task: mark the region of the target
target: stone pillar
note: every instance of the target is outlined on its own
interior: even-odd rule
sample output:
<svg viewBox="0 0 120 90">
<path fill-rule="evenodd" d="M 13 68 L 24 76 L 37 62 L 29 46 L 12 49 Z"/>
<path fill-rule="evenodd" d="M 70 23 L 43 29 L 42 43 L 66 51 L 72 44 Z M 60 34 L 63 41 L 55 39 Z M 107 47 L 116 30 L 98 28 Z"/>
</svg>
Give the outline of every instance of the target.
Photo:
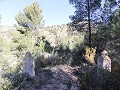
<svg viewBox="0 0 120 90">
<path fill-rule="evenodd" d="M 108 52 L 105 50 L 104 49 L 101 53 L 101 55 L 97 57 L 97 78 L 98 82 L 103 83 L 101 82 L 105 82 L 105 80 L 104 80 L 107 74 L 109 74 L 111 71 L 111 60 L 108 55 Z"/>
<path fill-rule="evenodd" d="M 32 56 L 30 52 L 26 52 L 25 56 L 23 60 L 23 72 L 28 73 L 31 77 L 35 76 L 35 70 L 34 61 Z"/>
<path fill-rule="evenodd" d="M 102 54 L 98 57 L 97 58 L 97 68 L 105 69 L 106 70 L 110 72 L 111 72 L 111 60 L 108 55 L 108 52 L 105 50 L 104 50 L 100 53 Z"/>
</svg>

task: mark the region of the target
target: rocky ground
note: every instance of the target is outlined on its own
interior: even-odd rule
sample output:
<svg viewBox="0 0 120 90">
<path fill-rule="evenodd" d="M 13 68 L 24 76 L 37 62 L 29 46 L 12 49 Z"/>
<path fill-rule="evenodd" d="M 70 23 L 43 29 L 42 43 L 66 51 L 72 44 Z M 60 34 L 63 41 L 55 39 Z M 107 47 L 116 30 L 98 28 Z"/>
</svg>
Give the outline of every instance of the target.
<svg viewBox="0 0 120 90">
<path fill-rule="evenodd" d="M 78 81 L 78 78 L 75 74 L 75 73 L 78 69 L 78 67 L 73 67 L 65 65 L 58 65 L 60 66 L 50 67 L 52 68 L 48 67 L 43 69 L 39 71 L 37 75 L 35 77 L 36 84 L 32 85 L 32 87 L 28 89 L 31 90 L 80 90 L 80 85 Z"/>
</svg>

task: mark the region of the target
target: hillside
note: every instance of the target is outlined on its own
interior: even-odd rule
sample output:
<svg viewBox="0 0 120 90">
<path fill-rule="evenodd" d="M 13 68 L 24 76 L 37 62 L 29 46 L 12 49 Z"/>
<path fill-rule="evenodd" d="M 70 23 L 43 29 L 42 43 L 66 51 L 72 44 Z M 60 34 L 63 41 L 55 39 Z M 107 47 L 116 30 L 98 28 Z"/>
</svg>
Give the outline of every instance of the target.
<svg viewBox="0 0 120 90">
<path fill-rule="evenodd" d="M 0 55 L 1 60 L 0 61 L 0 69 L 2 73 L 0 74 L 5 74 L 12 71 L 12 72 L 16 72 L 16 70 L 20 64 L 20 68 L 22 69 L 21 63 L 24 56 L 27 51 L 29 50 L 32 54 L 35 61 L 36 77 L 37 78 L 41 77 L 40 78 L 42 79 L 43 76 L 41 76 L 39 74 L 49 73 L 53 71 L 54 67 L 48 68 L 52 71 L 48 72 L 45 72 L 49 69 L 47 69 L 40 71 L 42 67 L 43 69 L 45 67 L 52 66 L 48 63 L 52 63 L 58 71 L 62 75 L 58 76 L 54 76 L 56 77 L 52 79 L 53 75 L 51 78 L 51 80 L 49 83 L 53 84 L 53 80 L 57 80 L 58 86 L 55 85 L 57 84 L 52 85 L 52 87 L 47 84 L 48 82 L 43 86 L 40 85 L 36 86 L 35 84 L 35 87 L 37 87 L 41 86 L 41 88 L 47 88 L 45 89 L 37 89 L 40 90 L 46 90 L 51 87 L 51 90 L 56 87 L 57 88 L 61 87 L 62 89 L 63 90 L 69 88 L 63 83 L 68 83 L 68 84 L 73 82 L 71 78 L 73 77 L 74 80 L 74 77 L 71 72 L 67 72 L 65 71 L 66 74 L 64 74 L 60 71 L 60 69 L 64 71 L 65 70 L 69 68 L 66 66 L 58 66 L 58 67 L 55 65 L 63 64 L 61 63 L 70 65 L 72 60 L 71 53 L 76 47 L 77 49 L 76 45 L 79 46 L 83 41 L 84 37 L 85 36 L 78 32 L 79 31 L 72 30 L 69 25 L 65 24 L 62 25 L 57 25 L 46 27 L 43 28 L 38 30 L 39 33 L 37 34 L 39 39 L 39 40 L 36 45 L 36 40 L 33 38 L 31 37 L 33 36 L 31 32 L 29 35 L 30 36 L 25 36 L 15 29 L 15 27 L 9 26 L 1 26 L 0 34 L 0 38 L 1 42 L 0 47 L 1 50 Z M 62 77 L 66 79 L 64 81 L 58 80 L 56 79 L 58 78 L 62 78 Z M 1 82 L 4 81 L 1 76 Z M 55 72 L 57 72 L 57 71 L 56 71 L 52 73 L 56 75 Z M 70 90 L 73 90 L 74 86 L 73 87 L 71 86 L 72 89 Z M 65 57 L 67 53 L 68 55 L 69 56 Z M 71 75 L 69 79 L 69 77 L 66 76 Z M 60 85 L 59 87 L 59 83 L 61 83 Z M 43 77 L 45 78 L 47 78 L 47 77 Z M 78 90 L 80 89 L 75 89 Z M 71 66 L 70 68 L 72 68 Z M 76 80 L 75 82 L 77 82 Z M 64 53 L 61 53 L 62 52 Z M 12 73 L 11 74 L 12 76 Z M 42 81 L 43 83 L 43 80 Z M 70 81 L 72 82 L 69 82 Z"/>
<path fill-rule="evenodd" d="M 37 90 L 86 90 L 102 88 L 103 89 L 104 87 L 111 88 L 117 88 L 117 90 L 119 90 L 120 87 L 118 87 L 120 83 L 119 80 L 119 68 L 120 64 L 116 61 L 114 61 L 115 57 L 113 55 L 112 68 L 112 73 L 104 73 L 105 77 L 105 83 L 104 80 L 100 82 L 96 79 L 97 75 L 96 68 L 96 61 L 92 66 L 89 62 L 89 60 L 84 57 L 85 53 L 83 49 L 84 49 L 86 40 L 86 36 L 87 28 L 84 27 L 88 24 L 85 24 L 81 23 L 77 24 L 73 23 L 68 23 L 70 24 L 55 25 L 41 28 L 36 31 L 38 32 L 35 37 L 34 35 L 34 31 L 29 31 L 29 33 L 25 34 L 23 34 L 18 31 L 13 27 L 9 26 L 1 26 L 0 35 L 0 89 L 5 90 Z M 33 58 L 35 67 L 35 73 L 36 73 L 34 77 L 30 77 L 27 73 L 23 73 L 23 66 L 22 62 L 25 56 L 26 52 L 30 52 Z M 99 38 L 93 34 L 93 46 L 98 45 L 99 45 L 99 41 L 96 41 L 100 39 Z M 92 53 L 91 51 L 89 56 L 94 55 L 95 55 L 94 48 L 92 48 L 93 52 Z M 114 48 L 110 47 L 109 51 Z M 88 52 L 90 51 L 89 47 L 88 49 L 87 47 Z M 98 34 L 100 33 L 96 33 L 96 35 Z M 112 84 L 115 83 L 116 85 Z M 102 44 L 100 44 L 102 46 L 103 42 Z M 118 80 L 115 79 L 117 78 Z"/>
</svg>

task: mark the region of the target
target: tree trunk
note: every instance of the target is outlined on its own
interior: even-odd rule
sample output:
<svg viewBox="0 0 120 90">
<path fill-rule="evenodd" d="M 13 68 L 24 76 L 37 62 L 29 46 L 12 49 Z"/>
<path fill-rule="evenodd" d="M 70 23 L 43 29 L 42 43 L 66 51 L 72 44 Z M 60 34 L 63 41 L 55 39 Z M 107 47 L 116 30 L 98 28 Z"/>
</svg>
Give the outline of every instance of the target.
<svg viewBox="0 0 120 90">
<path fill-rule="evenodd" d="M 89 36 L 89 47 L 91 47 L 91 22 L 90 9 L 90 0 L 88 0 L 88 24 Z"/>
</svg>

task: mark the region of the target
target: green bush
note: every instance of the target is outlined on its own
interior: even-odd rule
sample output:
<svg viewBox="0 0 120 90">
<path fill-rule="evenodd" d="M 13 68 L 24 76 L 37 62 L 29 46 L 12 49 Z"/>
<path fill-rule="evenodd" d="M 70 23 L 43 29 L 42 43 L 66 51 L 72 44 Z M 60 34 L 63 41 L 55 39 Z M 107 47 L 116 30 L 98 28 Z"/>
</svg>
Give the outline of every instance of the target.
<svg viewBox="0 0 120 90">
<path fill-rule="evenodd" d="M 7 73 L 9 74 L 4 74 L 3 77 L 4 79 L 5 77 L 4 81 L 5 79 L 5 83 L 3 83 L 3 88 L 2 86 L 3 90 L 22 90 L 20 89 L 25 90 L 27 84 L 31 79 L 31 78 L 28 74 L 24 73 L 18 73 L 20 74 L 12 73 Z M 6 83 L 6 81 L 7 81 L 7 82 Z"/>
<path fill-rule="evenodd" d="M 105 70 L 101 70 L 101 73 L 102 77 L 98 77 L 97 74 L 96 67 L 89 67 L 85 66 L 85 67 L 82 66 L 81 70 L 76 73 L 77 76 L 78 74 L 78 80 L 80 81 L 81 87 L 83 90 L 92 90 L 90 89 L 95 90 L 119 90 L 120 88 L 120 77 L 119 79 L 120 75 L 120 62 L 116 61 L 113 61 L 112 64 L 112 72 L 109 72 Z M 101 79 L 98 79 L 99 78 Z"/>
</svg>

